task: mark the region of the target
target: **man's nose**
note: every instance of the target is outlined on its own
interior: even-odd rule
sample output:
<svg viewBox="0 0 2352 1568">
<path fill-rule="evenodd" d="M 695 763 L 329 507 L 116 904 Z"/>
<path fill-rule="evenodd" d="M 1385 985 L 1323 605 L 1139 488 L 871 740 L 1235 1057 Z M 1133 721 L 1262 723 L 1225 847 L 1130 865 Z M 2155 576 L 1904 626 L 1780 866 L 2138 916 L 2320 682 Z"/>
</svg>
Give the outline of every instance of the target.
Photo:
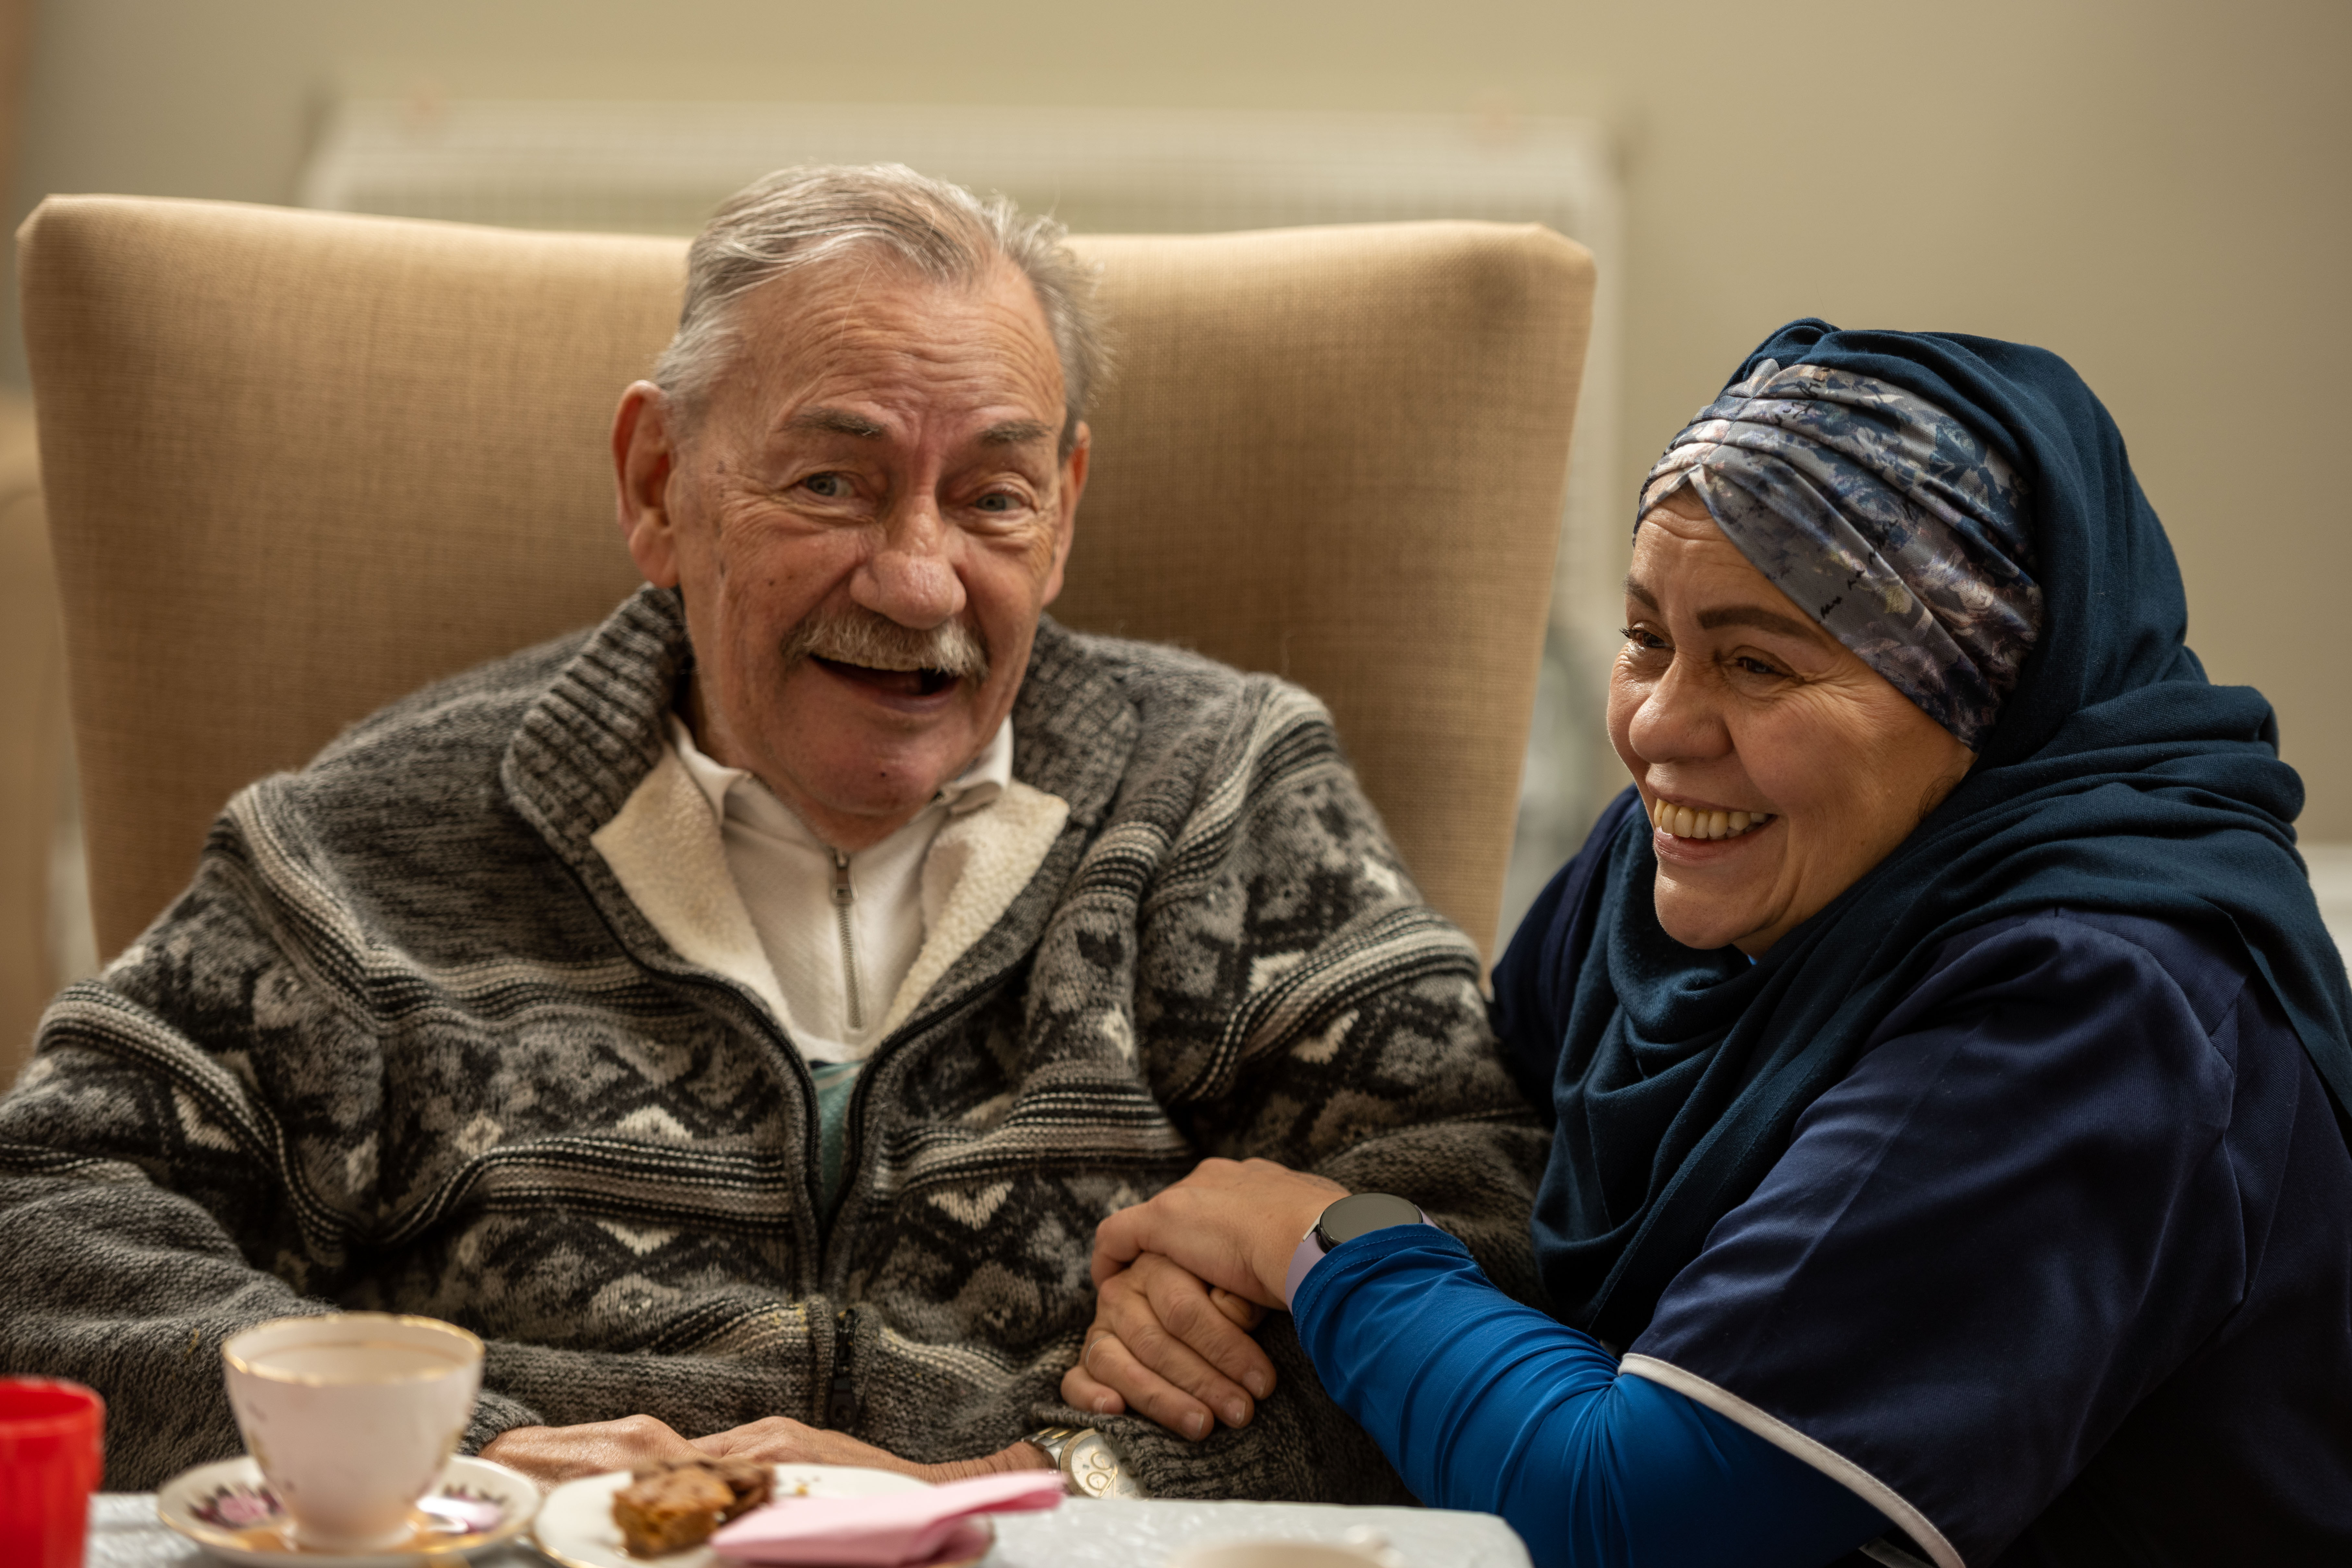
<svg viewBox="0 0 2352 1568">
<path fill-rule="evenodd" d="M 954 617 L 964 609 L 966 595 L 953 558 L 954 536 L 934 500 L 927 496 L 898 504 L 881 521 L 881 540 L 851 580 L 851 595 L 855 603 L 911 628 L 926 631 Z"/>
</svg>

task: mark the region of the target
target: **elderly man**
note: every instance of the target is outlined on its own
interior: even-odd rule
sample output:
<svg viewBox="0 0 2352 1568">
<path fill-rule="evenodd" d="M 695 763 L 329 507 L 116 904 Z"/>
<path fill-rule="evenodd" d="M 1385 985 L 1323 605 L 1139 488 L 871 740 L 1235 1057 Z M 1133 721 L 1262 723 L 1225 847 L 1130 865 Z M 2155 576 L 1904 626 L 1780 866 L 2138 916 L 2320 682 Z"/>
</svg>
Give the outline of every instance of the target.
<svg viewBox="0 0 2352 1568">
<path fill-rule="evenodd" d="M 1103 367 L 1088 278 L 1048 224 L 897 168 L 790 171 L 742 192 L 693 246 L 681 328 L 654 373 L 623 395 L 613 435 L 621 526 L 648 584 L 598 627 L 436 686 L 357 725 L 302 770 L 243 791 L 214 828 L 194 885 L 101 978 L 62 995 L 0 1121 L 0 1367 L 81 1378 L 110 1399 L 110 1483 L 140 1487 L 238 1447 L 217 1372 L 221 1340 L 268 1317 L 342 1308 L 426 1313 L 468 1325 L 490 1342 L 471 1447 L 550 1479 L 689 1451 L 891 1465 L 940 1475 L 1077 1460 L 1153 1494 L 1373 1497 L 1396 1483 L 1277 1330 L 1265 1335 L 1286 1385 L 1255 1408 L 1230 1392 L 1188 1435 L 1056 1403 L 1093 1310 L 1087 1253 L 1095 1223 L 1213 1155 L 1256 1156 L 1416 1194 L 1507 1282 L 1528 1278 L 1524 1221 L 1543 1144 L 1494 1052 L 1469 943 L 1421 903 L 1310 697 L 1169 649 L 1076 636 L 1050 623 L 1090 458 L 1085 408 Z M 1176 1279 L 1161 1306 L 1206 1310 Z"/>
</svg>

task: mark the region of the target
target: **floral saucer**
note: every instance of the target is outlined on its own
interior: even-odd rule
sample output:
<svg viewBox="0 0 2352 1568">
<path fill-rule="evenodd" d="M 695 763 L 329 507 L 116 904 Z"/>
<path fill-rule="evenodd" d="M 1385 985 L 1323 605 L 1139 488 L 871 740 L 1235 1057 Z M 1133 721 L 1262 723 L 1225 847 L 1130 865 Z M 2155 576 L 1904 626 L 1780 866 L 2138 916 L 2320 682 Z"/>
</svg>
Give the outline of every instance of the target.
<svg viewBox="0 0 2352 1568">
<path fill-rule="evenodd" d="M 307 1549 L 293 1538 L 290 1521 L 265 1483 L 255 1459 L 247 1457 L 194 1468 L 166 1483 L 158 1493 L 157 1509 L 162 1523 L 228 1562 L 274 1568 L 412 1568 L 452 1564 L 514 1538 L 530 1526 L 540 1507 L 540 1492 L 527 1478 L 496 1463 L 469 1458 L 453 1458 L 433 1488 L 411 1512 L 413 1533 L 406 1542 L 359 1554 Z"/>
<path fill-rule="evenodd" d="M 721 1558 L 708 1545 L 651 1559 L 628 1555 L 612 1515 L 612 1497 L 632 1480 L 629 1471 L 613 1471 L 565 1483 L 548 1494 L 532 1534 L 541 1553 L 566 1568 L 719 1568 L 736 1560 Z M 902 1473 L 866 1468 L 820 1465 L 780 1465 L 773 1467 L 773 1496 L 780 1500 L 799 1497 L 860 1497 L 923 1490 L 928 1483 Z M 939 1557 L 919 1568 L 970 1568 L 986 1555 L 993 1538 L 993 1528 L 982 1519 L 950 1541 Z"/>
</svg>

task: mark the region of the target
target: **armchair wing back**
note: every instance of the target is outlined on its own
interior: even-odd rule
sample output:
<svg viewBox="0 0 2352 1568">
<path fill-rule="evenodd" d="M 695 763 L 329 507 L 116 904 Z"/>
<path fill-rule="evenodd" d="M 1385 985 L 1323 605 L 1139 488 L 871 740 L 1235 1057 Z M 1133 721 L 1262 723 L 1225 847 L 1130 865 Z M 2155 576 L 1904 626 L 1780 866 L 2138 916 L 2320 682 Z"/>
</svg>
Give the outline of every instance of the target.
<svg viewBox="0 0 2352 1568">
<path fill-rule="evenodd" d="M 606 434 L 620 389 L 647 369 L 675 322 L 685 247 L 667 239 L 510 231 L 185 201 L 77 196 L 47 200 L 20 232 L 23 300 L 66 640 L 100 951 L 124 947 L 186 884 L 208 823 L 240 784 L 301 762 L 350 721 L 432 679 L 602 617 L 637 581 L 614 524 Z M 1076 627 L 1179 641 L 1238 665 L 1281 673 L 1321 695 L 1425 893 L 1480 942 L 1491 945 L 1547 604 L 1593 282 L 1588 253 L 1540 227 L 1441 223 L 1213 236 L 1087 238 L 1120 345 L 1120 369 L 1097 416 L 1094 469 L 1059 617 Z"/>
</svg>

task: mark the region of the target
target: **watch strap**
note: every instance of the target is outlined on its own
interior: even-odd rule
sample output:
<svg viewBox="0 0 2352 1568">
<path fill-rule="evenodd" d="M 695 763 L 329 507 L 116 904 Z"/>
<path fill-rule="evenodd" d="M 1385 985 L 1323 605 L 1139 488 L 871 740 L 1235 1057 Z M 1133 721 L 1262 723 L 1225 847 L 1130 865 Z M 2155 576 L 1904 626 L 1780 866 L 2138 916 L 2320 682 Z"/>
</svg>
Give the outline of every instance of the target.
<svg viewBox="0 0 2352 1568">
<path fill-rule="evenodd" d="M 1293 1302 L 1307 1274 L 1325 1255 L 1317 1226 L 1310 1226 L 1295 1249 L 1286 1271 L 1283 1294 L 1286 1309 Z"/>
<path fill-rule="evenodd" d="M 1432 1224 L 1416 1204 L 1386 1194 L 1356 1194 L 1333 1201 L 1295 1247 L 1286 1276 L 1283 1296 L 1286 1309 L 1294 1301 L 1307 1275 L 1336 1244 L 1375 1228 L 1389 1228 L 1400 1224 Z M 1373 1225 L 1366 1228 L 1346 1224 L 1329 1224 L 1346 1205 L 1362 1208 L 1366 1199 L 1380 1206 L 1380 1216 Z M 1411 1209 L 1412 1219 L 1403 1219 L 1403 1210 Z M 1338 1242 L 1333 1239 L 1333 1230 L 1339 1232 Z"/>
</svg>

